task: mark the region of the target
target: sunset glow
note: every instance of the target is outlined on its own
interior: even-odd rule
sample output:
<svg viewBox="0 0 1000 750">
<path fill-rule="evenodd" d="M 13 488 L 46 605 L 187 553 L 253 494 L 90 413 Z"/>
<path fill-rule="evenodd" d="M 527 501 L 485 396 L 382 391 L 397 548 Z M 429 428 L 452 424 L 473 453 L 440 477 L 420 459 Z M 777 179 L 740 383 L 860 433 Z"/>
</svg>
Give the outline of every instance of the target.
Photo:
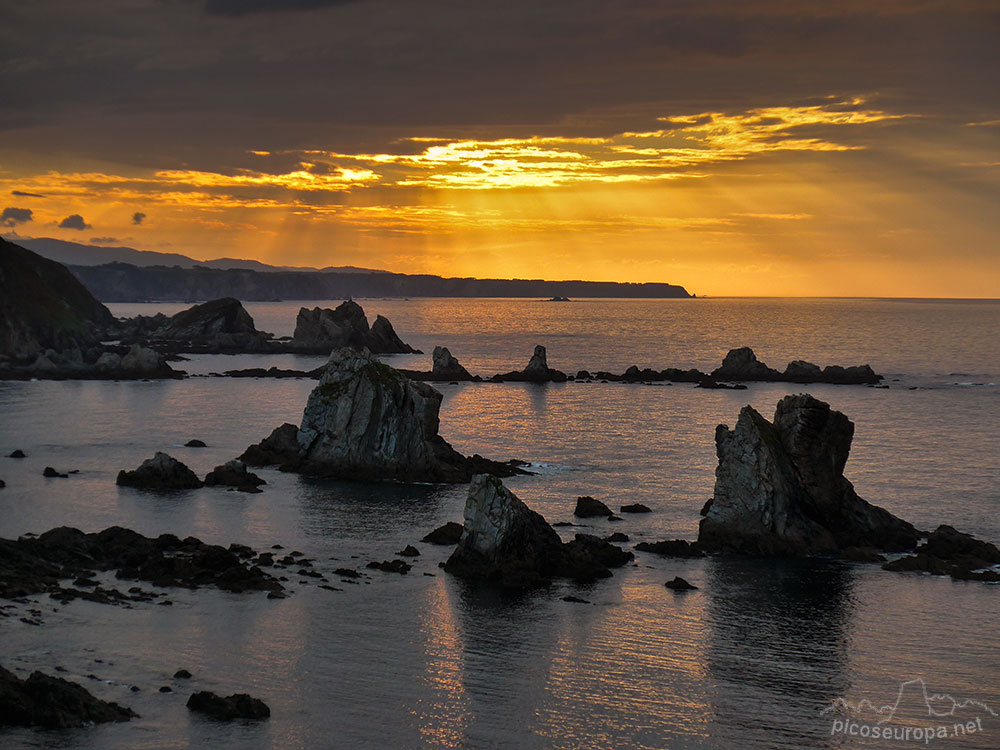
<svg viewBox="0 0 1000 750">
<path fill-rule="evenodd" d="M 900 81 L 873 81 L 839 63 L 815 61 L 807 51 L 774 48 L 714 59 L 709 67 L 737 74 L 740 65 L 763 66 L 783 55 L 818 81 L 806 96 L 800 87 L 733 96 L 730 106 L 694 107 L 688 83 L 683 97 L 642 95 L 625 104 L 599 76 L 557 116 L 531 116 L 518 123 L 477 115 L 473 104 L 463 118 L 407 117 L 396 124 L 365 129 L 332 116 L 325 134 L 310 123 L 307 146 L 295 129 L 295 111 L 268 112 L 284 124 L 215 135 L 219 124 L 177 135 L 139 137 L 151 155 L 101 139 L 91 147 L 74 145 L 69 122 L 58 124 L 65 148 L 40 148 L 34 131 L 10 122 L 0 152 L 0 194 L 5 195 L 4 232 L 10 237 L 48 236 L 84 242 L 179 252 L 198 258 L 246 257 L 281 265 L 355 265 L 403 272 L 633 281 L 669 281 L 706 295 L 784 295 L 993 296 L 1000 285 L 996 220 L 998 123 L 995 99 L 942 108 L 926 94 L 904 93 L 920 76 L 897 70 Z M 222 32 L 218 25 L 241 24 L 252 38 L 259 20 L 251 17 L 209 21 L 200 32 L 207 41 Z M 921 25 L 930 18 L 900 6 L 893 21 Z M 93 116 L 119 130 L 130 120 L 102 112 Z M 672 55 L 661 72 L 683 71 L 689 62 Z M 59 226 L 70 214 L 82 216 L 86 229 Z M 972 23 L 980 7 L 972 3 L 955 17 Z M 596 98 L 602 90 L 618 103 L 607 110 Z M 347 17 L 361 12 L 361 6 L 338 9 Z M 638 56 L 620 64 L 648 67 Z"/>
</svg>

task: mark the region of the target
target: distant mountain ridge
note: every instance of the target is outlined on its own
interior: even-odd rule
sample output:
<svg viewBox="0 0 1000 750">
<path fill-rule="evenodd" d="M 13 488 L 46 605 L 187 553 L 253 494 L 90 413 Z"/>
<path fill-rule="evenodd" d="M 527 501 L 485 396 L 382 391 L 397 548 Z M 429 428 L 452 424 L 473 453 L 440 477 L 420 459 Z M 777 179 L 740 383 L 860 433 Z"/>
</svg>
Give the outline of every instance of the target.
<svg viewBox="0 0 1000 750">
<path fill-rule="evenodd" d="M 101 302 L 201 301 L 230 297 L 245 301 L 310 300 L 349 299 L 353 297 L 466 297 L 583 298 L 606 297 L 635 298 L 688 298 L 692 296 L 681 286 L 663 283 L 630 283 L 571 280 L 449 278 L 426 274 L 411 275 L 349 266 L 318 269 L 271 266 L 255 260 L 223 258 L 202 262 L 181 254 L 142 251 L 126 247 L 95 246 L 49 238 L 17 239 L 17 243 L 46 258 L 64 264 Z"/>
<path fill-rule="evenodd" d="M 322 268 L 269 265 L 253 259 L 220 258 L 206 261 L 200 261 L 182 254 L 139 250 L 124 246 L 107 246 L 86 244 L 52 238 L 19 239 L 17 244 L 51 260 L 70 266 L 95 266 L 113 263 L 126 263 L 138 267 L 161 266 L 189 268 L 200 266 L 217 269 L 245 269 L 266 272 L 278 271 L 289 272 L 387 273 L 384 271 L 348 266 L 331 266 Z"/>
</svg>

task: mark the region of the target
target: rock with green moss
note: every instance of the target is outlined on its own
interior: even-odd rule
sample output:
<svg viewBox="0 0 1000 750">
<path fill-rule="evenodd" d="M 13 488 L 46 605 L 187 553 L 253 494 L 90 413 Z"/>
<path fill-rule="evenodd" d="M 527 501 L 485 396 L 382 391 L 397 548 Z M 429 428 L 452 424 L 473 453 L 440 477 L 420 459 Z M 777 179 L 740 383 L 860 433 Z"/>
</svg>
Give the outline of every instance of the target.
<svg viewBox="0 0 1000 750">
<path fill-rule="evenodd" d="M 835 552 L 855 545 L 890 551 L 912 550 L 920 534 L 911 524 L 860 498 L 843 474 L 854 433 L 854 424 L 843 414 L 807 394 L 784 397 L 777 405 L 773 424 L 748 405 L 742 409 L 734 431 L 720 424 L 715 432 L 718 461 L 714 498 L 708 505 L 700 526 L 698 544 L 704 550 L 770 555 L 801 556 Z"/>
<path fill-rule="evenodd" d="M 396 370 L 380 362 L 369 353 L 344 347 L 333 352 L 318 385 L 310 395 L 297 436 L 300 459 L 299 470 L 311 474 L 349 478 L 431 482 L 465 482 L 477 471 L 487 471 L 506 476 L 523 472 L 514 466 L 495 462 L 476 456 L 469 458 L 458 453 L 438 434 L 441 394 L 430 385 L 412 381 Z"/>
</svg>

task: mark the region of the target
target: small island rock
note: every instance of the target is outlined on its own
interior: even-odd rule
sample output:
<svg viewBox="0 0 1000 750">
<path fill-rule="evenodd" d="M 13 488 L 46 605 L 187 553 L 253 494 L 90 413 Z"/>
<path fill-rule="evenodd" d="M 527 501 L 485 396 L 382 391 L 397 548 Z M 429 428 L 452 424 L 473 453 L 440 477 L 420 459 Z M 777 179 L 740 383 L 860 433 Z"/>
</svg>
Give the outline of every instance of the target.
<svg viewBox="0 0 1000 750">
<path fill-rule="evenodd" d="M 130 471 L 123 470 L 119 472 L 116 482 L 119 486 L 126 486 L 155 491 L 193 489 L 201 487 L 203 483 L 198 478 L 186 465 L 163 452 L 157 452 L 154 457 L 143 462 L 136 470 Z"/>
</svg>

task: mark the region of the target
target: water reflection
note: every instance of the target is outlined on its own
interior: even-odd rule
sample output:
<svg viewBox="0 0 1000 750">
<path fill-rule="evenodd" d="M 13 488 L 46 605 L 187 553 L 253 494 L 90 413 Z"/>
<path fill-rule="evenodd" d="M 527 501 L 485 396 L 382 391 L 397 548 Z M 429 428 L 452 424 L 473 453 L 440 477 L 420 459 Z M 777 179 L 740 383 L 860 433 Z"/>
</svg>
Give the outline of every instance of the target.
<svg viewBox="0 0 1000 750">
<path fill-rule="evenodd" d="M 432 527 L 443 503 L 456 492 L 465 488 L 439 485 L 410 485 L 387 482 L 367 482 L 319 479 L 298 477 L 303 529 L 307 535 L 329 538 L 349 538 L 367 540 L 381 539 L 399 534 L 401 529 L 417 529 L 420 537 Z"/>
<path fill-rule="evenodd" d="M 778 748 L 829 747 L 827 727 L 819 721 L 819 710 L 849 685 L 848 661 L 854 605 L 854 579 L 849 566 L 831 561 L 798 561 L 749 558 L 716 558 L 706 563 L 711 595 L 707 612 L 711 633 L 706 661 L 714 694 L 711 734 L 718 738 L 740 738 L 739 745 Z"/>
</svg>

